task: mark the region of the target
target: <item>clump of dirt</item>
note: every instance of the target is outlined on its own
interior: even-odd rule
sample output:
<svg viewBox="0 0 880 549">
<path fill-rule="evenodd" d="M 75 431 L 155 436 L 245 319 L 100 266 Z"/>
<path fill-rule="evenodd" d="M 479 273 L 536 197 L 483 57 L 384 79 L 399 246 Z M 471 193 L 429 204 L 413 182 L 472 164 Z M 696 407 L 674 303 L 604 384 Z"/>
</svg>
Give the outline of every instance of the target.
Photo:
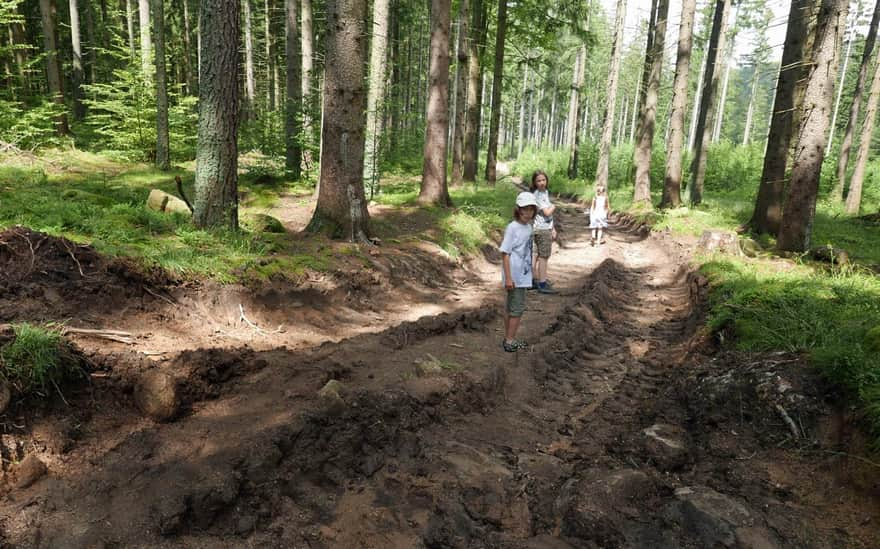
<svg viewBox="0 0 880 549">
<path fill-rule="evenodd" d="M 150 272 L 135 266 L 129 261 L 108 258 L 98 253 L 93 247 L 18 226 L 0 232 L 0 321 L 23 319 L 37 320 L 50 319 L 54 320 L 74 316 L 81 317 L 91 312 L 101 312 L 118 310 L 131 305 L 132 301 L 154 298 L 146 288 L 170 283 L 167 274 L 158 270 Z"/>
</svg>

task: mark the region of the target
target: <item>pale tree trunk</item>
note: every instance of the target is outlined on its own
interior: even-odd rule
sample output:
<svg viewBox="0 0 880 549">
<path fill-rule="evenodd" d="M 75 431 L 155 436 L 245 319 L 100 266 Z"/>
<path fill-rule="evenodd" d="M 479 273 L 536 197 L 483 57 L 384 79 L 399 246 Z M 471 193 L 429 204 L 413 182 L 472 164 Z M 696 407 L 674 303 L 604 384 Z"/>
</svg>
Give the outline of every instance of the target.
<svg viewBox="0 0 880 549">
<path fill-rule="evenodd" d="M 274 84 L 273 80 L 274 72 L 273 38 L 271 30 L 272 13 L 274 9 L 274 2 L 270 0 L 264 0 L 264 29 L 264 52 L 266 59 L 266 71 L 265 75 L 266 87 L 266 110 L 271 112 L 275 110 L 275 103 Z"/>
<path fill-rule="evenodd" d="M 157 129 L 156 166 L 163 171 L 170 168 L 169 137 L 168 106 L 165 55 L 164 0 L 153 0 L 153 14 L 155 38 L 156 97 L 157 119 Z"/>
<path fill-rule="evenodd" d="M 385 98 L 389 11 L 390 4 L 389 0 L 374 0 L 373 7 L 373 23 L 369 71 L 369 83 L 367 105 L 367 116 L 364 173 L 364 184 L 369 185 L 371 198 L 379 178 L 379 148 L 381 136 L 381 116 Z"/>
<path fill-rule="evenodd" d="M 486 11 L 482 0 L 472 0 L 472 25 L 470 29 L 468 44 L 468 75 L 464 142 L 463 181 L 473 182 L 476 180 L 479 144 L 482 101 L 481 94 L 485 92 L 482 85 L 480 60 L 485 39 Z"/>
<path fill-rule="evenodd" d="M 845 205 L 845 213 L 852 215 L 859 214 L 864 177 L 869 157 L 877 114 L 878 100 L 880 100 L 880 62 L 877 62 L 866 108 L 862 129 L 860 146 L 857 154 L 855 167 L 851 179 Z"/>
<path fill-rule="evenodd" d="M 184 58 L 184 67 L 186 78 L 186 87 L 188 96 L 197 94 L 196 75 L 192 65 L 191 27 L 189 9 L 189 0 L 181 0 L 183 7 L 183 21 L 184 25 L 183 34 Z"/>
<path fill-rule="evenodd" d="M 493 74 L 493 79 L 491 99 L 491 116 L 488 143 L 486 173 L 486 181 L 493 186 L 496 182 L 497 176 L 496 168 L 497 158 L 499 125 L 502 107 L 501 101 L 503 78 L 504 44 L 506 35 L 507 19 L 507 0 L 499 0 L 498 6 L 495 57 L 495 64 Z"/>
<path fill-rule="evenodd" d="M 134 31 L 134 9 L 133 4 L 134 0 L 125 0 L 126 12 L 126 21 L 130 53 L 133 61 L 136 52 L 135 38 Z"/>
<path fill-rule="evenodd" d="M 754 110 L 758 84 L 759 80 L 759 67 L 756 63 L 752 80 L 746 119 L 743 138 L 743 145 L 749 145 L 751 130 L 754 114 Z"/>
<path fill-rule="evenodd" d="M 69 0 L 70 27 L 72 50 L 72 66 L 73 70 L 72 77 L 72 93 L 74 105 L 73 111 L 75 120 L 82 120 L 85 114 L 85 110 L 82 100 L 82 91 L 81 87 L 84 77 L 80 31 L 79 10 L 77 0 Z"/>
<path fill-rule="evenodd" d="M 239 113 L 239 88 L 238 84 L 240 28 L 238 0 L 201 0 L 199 13 L 202 56 L 205 62 L 201 64 L 199 79 L 199 107 L 198 140 L 196 159 L 194 208 L 193 221 L 197 227 L 226 227 L 236 231 L 238 227 L 237 162 L 238 155 L 237 136 Z"/>
<path fill-rule="evenodd" d="M 699 108 L 696 102 L 702 95 L 706 65 L 708 57 L 704 52 L 698 72 L 698 80 L 695 92 L 695 104 L 691 110 L 691 118 L 688 137 L 688 150 L 693 152 L 696 138 L 696 130 L 699 112 Z"/>
<path fill-rule="evenodd" d="M 316 208 L 308 229 L 314 231 L 326 231 L 334 236 L 356 242 L 369 242 L 369 217 L 363 183 L 363 163 L 365 120 L 365 73 L 366 35 L 365 31 L 366 11 L 366 0 L 327 0 L 326 9 L 328 35 L 326 39 L 325 68 L 323 83 L 323 127 L 321 135 L 320 178 Z"/>
<path fill-rule="evenodd" d="M 44 37 L 44 48 L 46 56 L 48 89 L 53 99 L 59 106 L 64 107 L 64 99 L 63 82 L 58 58 L 57 39 L 57 9 L 55 0 L 40 0 L 39 4 L 40 8 L 42 28 Z M 56 120 L 55 124 L 58 135 L 67 135 L 69 131 L 66 114 L 61 113 Z"/>
<path fill-rule="evenodd" d="M 684 122 L 687 105 L 688 85 L 693 38 L 693 29 L 696 4 L 696 0 L 683 0 L 682 4 L 676 66 L 676 70 L 673 83 L 673 96 L 672 109 L 670 115 L 670 132 L 667 149 L 663 191 L 660 208 L 677 207 L 681 204 L 682 164 L 684 133 Z"/>
<path fill-rule="evenodd" d="M 95 24 L 94 9 L 90 0 L 85 6 L 86 42 L 88 46 L 87 62 L 89 78 L 88 83 L 92 84 L 98 82 L 98 65 L 97 61 L 98 35 Z"/>
<path fill-rule="evenodd" d="M 30 82 L 26 68 L 28 64 L 27 48 L 16 47 L 13 51 L 18 74 L 22 86 L 25 91 L 30 90 Z M 26 45 L 27 41 L 22 23 L 13 23 L 9 25 L 8 32 L 10 44 L 14 44 L 20 46 Z M 21 13 L 16 7 L 16 14 Z"/>
<path fill-rule="evenodd" d="M 634 154 L 634 162 L 636 170 L 633 201 L 637 204 L 650 205 L 651 201 L 650 186 L 650 169 L 659 90 L 663 60 L 665 38 L 668 16 L 669 0 L 658 0 L 654 27 L 652 31 L 653 37 L 645 98 L 640 117 L 639 131 L 636 136 Z"/>
<path fill-rule="evenodd" d="M 832 191 L 831 198 L 839 202 L 842 198 L 846 179 L 846 172 L 860 112 L 863 93 L 874 48 L 880 17 L 880 0 L 877 0 L 869 27 L 855 88 L 850 109 L 850 115 L 842 138 L 838 160 L 835 185 Z"/>
<path fill-rule="evenodd" d="M 529 67 L 526 63 L 523 73 L 523 82 L 522 93 L 520 97 L 520 107 L 519 126 L 517 143 L 518 145 L 518 155 L 521 155 L 525 144 L 526 122 L 526 107 L 530 93 L 528 89 L 529 73 Z"/>
<path fill-rule="evenodd" d="M 611 143 L 620 65 L 621 51 L 623 39 L 623 30 L 626 8 L 626 0 L 617 0 L 614 36 L 612 40 L 612 46 L 608 90 L 600 144 L 599 156 L 595 181 L 595 187 L 608 188 L 609 167 Z"/>
<path fill-rule="evenodd" d="M 586 58 L 586 47 L 582 45 L 578 48 L 575 60 L 575 67 L 573 73 L 573 80 L 570 94 L 569 109 L 569 146 L 570 150 L 568 168 L 568 177 L 574 180 L 577 176 L 578 158 L 578 151 L 580 143 L 580 129 L 579 125 L 581 112 L 580 105 L 580 97 L 584 85 Z"/>
<path fill-rule="evenodd" d="M 859 1 L 855 13 L 852 14 L 852 21 L 843 60 L 837 85 L 837 92 L 832 113 L 828 140 L 826 145 L 825 156 L 830 155 L 833 144 L 840 102 L 846 81 L 847 70 L 851 53 L 853 43 L 855 38 L 858 21 L 860 15 L 861 1 Z"/>
<path fill-rule="evenodd" d="M 312 144 L 314 127 L 312 116 L 315 111 L 315 95 L 313 91 L 313 70 L 314 38 L 312 8 L 312 0 L 301 0 L 301 57 L 303 117 L 302 119 L 303 133 L 308 136 L 308 142 Z M 303 162 L 307 170 L 311 170 L 312 160 L 311 150 L 307 149 L 303 153 Z"/>
<path fill-rule="evenodd" d="M 654 28 L 656 21 L 658 0 L 651 0 L 647 28 L 645 55 L 642 70 L 639 76 L 635 94 L 636 98 L 633 115 L 636 123 L 634 135 L 638 136 L 641 132 L 641 126 L 642 120 L 640 116 L 644 108 L 644 104 L 646 100 L 648 84 L 650 77 L 651 64 L 650 60 L 653 52 Z"/>
<path fill-rule="evenodd" d="M 427 108 L 423 167 L 421 187 L 418 202 L 423 205 L 451 206 L 451 200 L 448 193 L 446 171 L 447 158 L 448 116 L 447 108 L 449 81 L 449 66 L 450 22 L 451 0 L 431 0 L 431 23 L 430 66 L 429 73 L 430 83 Z"/>
<path fill-rule="evenodd" d="M 724 61 L 724 77 L 717 109 L 717 115 L 715 118 L 711 142 L 715 143 L 720 140 L 721 132 L 725 110 L 730 75 L 733 63 L 733 58 L 735 47 L 735 43 L 736 33 L 734 32 L 730 37 L 730 42 L 727 46 L 727 50 L 726 57 Z M 739 9 L 739 4 L 737 4 L 733 16 L 732 23 L 729 22 L 725 27 L 734 27 Z"/>
<path fill-rule="evenodd" d="M 699 112 L 695 134 L 696 138 L 692 166 L 692 177 L 689 189 L 690 200 L 693 205 L 701 204 L 705 175 L 709 138 L 709 132 L 716 108 L 716 100 L 719 76 L 715 70 L 717 62 L 718 53 L 724 49 L 726 23 L 729 13 L 731 0 L 716 0 L 715 10 L 709 44 L 706 54 L 707 58 L 704 80 L 705 85 L 700 101 Z"/>
<path fill-rule="evenodd" d="M 252 15 L 251 0 L 240 0 L 242 4 L 244 13 L 245 49 L 245 101 L 242 110 L 245 119 L 250 119 L 254 117 L 255 83 L 253 49 Z"/>
<path fill-rule="evenodd" d="M 152 78 L 151 56 L 152 52 L 152 45 L 150 25 L 150 7 L 149 0 L 138 0 L 141 56 L 142 73 L 146 82 L 150 82 Z"/>
<path fill-rule="evenodd" d="M 546 147 L 548 146 L 554 149 L 556 144 L 555 141 L 557 97 L 557 90 L 555 84 L 551 101 L 550 118 L 545 127 L 545 134 L 542 138 L 542 147 Z"/>
<path fill-rule="evenodd" d="M 469 9 L 468 0 L 460 0 L 459 27 L 458 31 L 459 37 L 457 47 L 455 112 L 455 122 L 453 131 L 452 178 L 453 185 L 461 184 L 463 180 L 464 136 L 465 131 L 467 74 L 468 66 L 468 55 L 467 46 Z"/>
<path fill-rule="evenodd" d="M 285 107 L 285 140 L 286 148 L 285 163 L 286 169 L 293 179 L 299 179 L 301 175 L 302 148 L 300 144 L 302 103 L 300 41 L 297 23 L 299 7 L 296 0 L 286 0 L 286 84 Z"/>
<path fill-rule="evenodd" d="M 821 0 L 816 26 L 814 46 L 803 102 L 803 112 L 798 133 L 799 137 L 793 160 L 790 185 L 783 209 L 783 215 L 777 242 L 778 249 L 788 251 L 805 251 L 809 249 L 820 177 L 838 67 L 840 42 L 845 31 L 846 16 L 849 0 Z"/>
<path fill-rule="evenodd" d="M 752 217 L 749 223 L 752 230 L 759 234 L 777 235 L 781 223 L 788 155 L 794 130 L 794 115 L 797 83 L 803 73 L 802 67 L 808 28 L 807 16 L 815 0 L 793 0 L 791 4 L 772 113 L 763 163 L 761 180 Z"/>
</svg>

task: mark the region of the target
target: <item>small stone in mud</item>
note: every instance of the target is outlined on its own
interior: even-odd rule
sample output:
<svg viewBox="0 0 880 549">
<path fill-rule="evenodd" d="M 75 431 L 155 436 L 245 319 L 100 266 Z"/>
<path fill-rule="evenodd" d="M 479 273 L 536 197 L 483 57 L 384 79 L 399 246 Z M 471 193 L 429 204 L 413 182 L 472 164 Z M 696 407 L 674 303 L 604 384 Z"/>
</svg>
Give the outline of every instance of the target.
<svg viewBox="0 0 880 549">
<path fill-rule="evenodd" d="M 157 421 L 168 421 L 172 419 L 178 414 L 180 406 L 180 398 L 175 379 L 167 373 L 156 371 L 150 371 L 145 374 L 135 388 L 134 393 L 135 403 L 143 414 Z"/>
<path fill-rule="evenodd" d="M 713 547 L 717 546 L 732 547 L 737 545 L 737 528 L 751 526 L 752 519 L 750 513 L 746 507 L 733 498 L 706 487 L 684 487 L 674 491 L 678 502 L 672 506 L 669 518 L 681 525 L 682 529 L 698 537 L 703 546 Z"/>
<path fill-rule="evenodd" d="M 48 473 L 48 468 L 35 454 L 28 454 L 19 465 L 16 472 L 17 477 L 16 486 L 19 489 L 28 487 Z"/>
<path fill-rule="evenodd" d="M 323 399 L 334 400 L 341 400 L 342 398 L 341 393 L 344 387 L 338 380 L 330 379 L 318 392 L 318 396 Z"/>
<path fill-rule="evenodd" d="M 673 425 L 663 424 L 655 424 L 643 430 L 645 436 L 644 445 L 646 452 L 661 470 L 668 471 L 679 469 L 687 462 L 688 455 L 687 442 L 687 433 L 682 429 Z"/>
</svg>

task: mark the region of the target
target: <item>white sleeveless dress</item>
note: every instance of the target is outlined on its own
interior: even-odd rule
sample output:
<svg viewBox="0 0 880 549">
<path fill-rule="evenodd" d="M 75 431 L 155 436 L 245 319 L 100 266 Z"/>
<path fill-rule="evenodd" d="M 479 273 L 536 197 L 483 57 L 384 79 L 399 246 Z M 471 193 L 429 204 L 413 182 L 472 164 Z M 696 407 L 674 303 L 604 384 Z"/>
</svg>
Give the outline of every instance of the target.
<svg viewBox="0 0 880 549">
<path fill-rule="evenodd" d="M 593 206 L 590 210 L 590 228 L 592 229 L 607 228 L 608 223 L 607 220 L 606 206 L 607 198 L 605 195 L 595 196 Z"/>
</svg>

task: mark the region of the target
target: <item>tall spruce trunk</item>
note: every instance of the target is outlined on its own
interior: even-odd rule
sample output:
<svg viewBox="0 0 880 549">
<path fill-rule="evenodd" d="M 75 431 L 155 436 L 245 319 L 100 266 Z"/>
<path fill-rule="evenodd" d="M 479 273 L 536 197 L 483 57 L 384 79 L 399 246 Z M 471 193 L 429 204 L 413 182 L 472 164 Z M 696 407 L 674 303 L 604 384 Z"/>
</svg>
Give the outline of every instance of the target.
<svg viewBox="0 0 880 549">
<path fill-rule="evenodd" d="M 151 82 L 152 78 L 151 55 L 152 57 L 152 45 L 150 23 L 150 0 L 138 0 L 139 25 L 140 35 L 141 59 L 142 73 L 146 82 Z"/>
<path fill-rule="evenodd" d="M 706 64 L 708 56 L 704 52 L 698 72 L 698 77 L 697 86 L 695 92 L 695 103 L 694 108 L 691 109 L 691 118 L 690 125 L 688 129 L 688 143 L 687 150 L 693 152 L 696 138 L 696 130 L 699 113 L 698 105 L 696 102 L 702 95 Z"/>
<path fill-rule="evenodd" d="M 130 52 L 132 60 L 133 61 L 136 54 L 136 46 L 134 28 L 134 0 L 125 0 L 127 34 Z"/>
<path fill-rule="evenodd" d="M 485 173 L 486 181 L 493 186 L 496 182 L 497 176 L 496 170 L 500 121 L 502 105 L 501 100 L 503 85 L 504 46 L 507 28 L 507 0 L 499 0 L 498 6 L 495 55 L 491 101 L 491 114 L 488 143 L 486 168 Z"/>
<path fill-rule="evenodd" d="M 861 142 L 857 155 L 855 167 L 851 179 L 845 205 L 845 212 L 850 215 L 855 215 L 859 214 L 864 179 L 871 148 L 877 114 L 878 102 L 880 98 L 880 62 L 876 62 L 875 71 L 866 107 L 861 136 Z"/>
<path fill-rule="evenodd" d="M 781 223 L 788 156 L 794 129 L 796 90 L 798 81 L 803 73 L 802 62 L 804 54 L 808 24 L 806 15 L 810 9 L 814 0 L 792 0 L 790 8 L 786 33 L 764 158 L 761 179 L 754 210 L 749 225 L 754 233 L 776 235 Z"/>
<path fill-rule="evenodd" d="M 156 85 L 157 132 L 156 153 L 156 166 L 161 170 L 170 169 L 169 136 L 168 103 L 165 52 L 164 0 L 152 0 L 156 51 L 155 55 Z"/>
<path fill-rule="evenodd" d="M 751 130 L 753 121 L 756 97 L 759 80 L 759 67 L 756 62 L 755 66 L 750 89 L 749 99 L 742 143 L 744 146 L 749 144 L 751 134 Z"/>
<path fill-rule="evenodd" d="M 586 59 L 586 47 L 582 44 L 578 49 L 575 61 L 575 67 L 572 77 L 573 78 L 570 95 L 569 110 L 569 125 L 570 129 L 568 146 L 570 148 L 567 172 L 569 179 L 576 179 L 578 174 L 577 170 L 579 161 L 578 157 L 580 142 L 580 132 L 581 96 L 584 84 Z"/>
<path fill-rule="evenodd" d="M 426 119 L 423 172 L 420 193 L 418 198 L 419 204 L 428 205 L 451 206 L 451 201 L 448 191 L 446 172 L 449 116 L 447 108 L 449 87 L 449 69 L 450 59 L 449 50 L 450 38 L 451 0 L 431 0 L 431 33 L 428 101 Z"/>
<path fill-rule="evenodd" d="M 325 69 L 323 84 L 323 116 L 321 138 L 320 177 L 317 204 L 309 229 L 313 231 L 325 230 L 335 236 L 357 242 L 369 242 L 369 218 L 363 183 L 363 157 L 365 137 L 365 65 L 366 43 L 365 25 L 366 17 L 366 0 L 328 0 L 326 7 L 328 35 L 326 40 Z"/>
<path fill-rule="evenodd" d="M 646 86 L 645 100 L 640 115 L 641 121 L 638 132 L 635 137 L 634 162 L 636 168 L 633 203 L 650 205 L 651 199 L 651 190 L 650 171 L 659 89 L 661 76 L 666 29 L 668 17 L 669 0 L 658 0 L 654 27 L 652 31 L 653 37 L 649 71 Z"/>
<path fill-rule="evenodd" d="M 481 62 L 485 39 L 487 3 L 482 0 L 472 0 L 472 22 L 468 44 L 468 75 L 465 124 L 463 170 L 463 181 L 475 182 L 478 166 L 478 157 L 482 103 L 481 95 L 483 91 L 482 81 Z"/>
<path fill-rule="evenodd" d="M 71 80 L 72 88 L 72 95 L 74 106 L 73 111 L 75 120 L 82 120 L 85 114 L 85 109 L 82 99 L 82 91 L 81 86 L 84 80 L 84 72 L 80 30 L 79 9 L 77 0 L 69 0 L 70 27 L 72 51 L 72 76 Z"/>
<path fill-rule="evenodd" d="M 308 143 L 312 143 L 316 124 L 313 121 L 313 114 L 316 110 L 313 79 L 314 37 L 312 7 L 312 0 L 301 0 L 301 58 L 303 117 L 302 122 L 304 135 L 308 136 Z M 311 169 L 312 160 L 310 149 L 306 149 L 303 153 L 303 159 L 307 169 Z"/>
<path fill-rule="evenodd" d="M 859 119 L 863 92 L 865 85 L 878 30 L 878 23 L 880 23 L 880 0 L 877 0 L 867 34 L 855 89 L 854 89 L 849 118 L 842 139 L 838 159 L 835 183 L 831 195 L 833 199 L 839 202 L 842 198 L 845 186 L 847 167 L 854 139 L 855 132 Z"/>
<path fill-rule="evenodd" d="M 385 94 L 387 63 L 387 54 L 390 4 L 389 0 L 374 0 L 373 7 L 373 23 L 369 71 L 369 84 L 367 106 L 367 117 L 364 174 L 364 183 L 369 186 L 371 198 L 379 178 L 379 149 L 381 137 L 382 112 L 385 100 Z"/>
<path fill-rule="evenodd" d="M 196 159 L 194 209 L 193 220 L 197 227 L 226 227 L 234 230 L 238 229 L 237 164 L 238 155 L 237 136 L 239 117 L 239 88 L 238 84 L 240 28 L 238 0 L 200 0 L 200 18 L 201 54 L 204 62 L 200 65 L 198 139 Z"/>
<path fill-rule="evenodd" d="M 286 0 L 286 84 L 285 107 L 285 163 L 286 169 L 293 179 L 299 179 L 301 174 L 302 148 L 300 142 L 300 137 L 302 126 L 302 95 L 300 45 L 300 39 L 297 23 L 299 6 L 296 0 Z"/>
<path fill-rule="evenodd" d="M 617 0 L 614 35 L 612 41 L 611 59 L 609 73 L 608 91 L 599 148 L 599 156 L 595 181 L 595 187 L 608 188 L 609 167 L 611 143 L 615 111 L 615 106 L 619 76 L 620 61 L 623 38 L 623 31 L 626 8 L 626 0 Z"/>
<path fill-rule="evenodd" d="M 197 78 L 196 73 L 193 69 L 192 56 L 191 33 L 191 24 L 189 10 L 189 0 L 181 0 L 183 7 L 183 34 L 182 39 L 184 54 L 184 60 L 183 60 L 186 82 L 186 93 L 189 95 L 195 95 L 197 92 L 197 86 L 196 82 Z"/>
<path fill-rule="evenodd" d="M 526 116 L 527 106 L 531 92 L 528 88 L 529 80 L 529 67 L 526 62 L 523 74 L 523 81 L 519 104 L 520 109 L 517 139 L 517 143 L 518 147 L 517 152 L 517 156 L 521 155 L 525 144 L 526 124 Z"/>
<path fill-rule="evenodd" d="M 42 27 L 44 39 L 44 49 L 46 56 L 48 90 L 54 102 L 63 108 L 65 104 L 62 75 L 58 58 L 57 37 L 57 9 L 55 0 L 39 0 Z M 62 136 L 69 134 L 67 115 L 63 113 L 56 118 L 55 125 L 57 133 Z"/>
<path fill-rule="evenodd" d="M 270 0 L 264 0 L 264 17 L 263 21 L 264 25 L 264 52 L 266 59 L 266 71 L 265 75 L 266 87 L 266 110 L 271 112 L 275 110 L 276 106 L 276 102 L 273 78 L 274 74 L 274 38 L 272 34 L 272 13 L 274 10 L 274 1 Z"/>
<path fill-rule="evenodd" d="M 726 51 L 726 55 L 723 61 L 724 73 L 721 89 L 721 93 L 716 110 L 716 114 L 713 127 L 711 143 L 715 143 L 720 140 L 724 117 L 730 76 L 733 65 L 733 58 L 735 46 L 735 39 L 736 33 L 732 32 L 730 38 L 730 42 L 727 46 Z M 728 22 L 725 26 L 725 30 L 735 25 L 740 4 L 736 4 L 733 16 L 732 23 Z M 721 41 L 726 42 L 727 37 L 723 37 Z M 719 73 L 716 67 L 716 73 Z"/>
<path fill-rule="evenodd" d="M 840 103 L 846 83 L 847 72 L 853 44 L 856 34 L 856 30 L 860 14 L 861 0 L 859 0 L 856 11 L 850 14 L 852 18 L 852 24 L 851 24 L 845 52 L 843 56 L 843 60 L 837 85 L 837 91 L 831 118 L 829 130 L 829 135 L 826 146 L 825 154 L 826 158 L 830 153 L 833 145 Z"/>
<path fill-rule="evenodd" d="M 670 115 L 670 131 L 667 149 L 663 191 L 660 208 L 678 207 L 681 203 L 681 192 L 685 112 L 687 107 L 688 82 L 692 49 L 694 20 L 696 5 L 696 0 L 683 0 L 677 53 L 676 70 L 673 83 L 673 96 L 672 109 Z"/>
<path fill-rule="evenodd" d="M 464 136 L 465 132 L 466 118 L 468 62 L 468 51 L 467 47 L 469 8 L 469 0 L 461 0 L 460 5 L 456 71 L 455 123 L 453 131 L 452 172 L 452 183 L 456 185 L 462 183 L 463 178 Z"/>
<path fill-rule="evenodd" d="M 245 56 L 245 101 L 242 110 L 245 118 L 250 119 L 254 117 L 255 94 L 254 52 L 253 41 L 252 17 L 251 0 L 239 0 L 242 4 L 244 14 Z"/>
<path fill-rule="evenodd" d="M 777 242 L 778 249 L 788 251 L 805 251 L 809 248 L 828 127 L 830 119 L 839 60 L 840 43 L 845 30 L 846 15 L 849 4 L 848 0 L 821 0 L 816 27 L 815 38 L 803 102 L 803 111 L 798 131 L 799 138 L 792 164 L 791 181 L 783 208 L 783 215 Z"/>
<path fill-rule="evenodd" d="M 730 9 L 731 0 L 716 0 L 715 11 L 708 49 L 706 53 L 707 59 L 704 78 L 704 87 L 700 103 L 695 136 L 694 157 L 692 164 L 692 178 L 689 187 L 690 202 L 695 205 L 702 203 L 702 198 L 710 133 L 714 114 L 716 110 L 716 99 L 719 81 L 719 74 L 715 71 L 718 54 L 724 50 L 726 24 Z"/>
</svg>

